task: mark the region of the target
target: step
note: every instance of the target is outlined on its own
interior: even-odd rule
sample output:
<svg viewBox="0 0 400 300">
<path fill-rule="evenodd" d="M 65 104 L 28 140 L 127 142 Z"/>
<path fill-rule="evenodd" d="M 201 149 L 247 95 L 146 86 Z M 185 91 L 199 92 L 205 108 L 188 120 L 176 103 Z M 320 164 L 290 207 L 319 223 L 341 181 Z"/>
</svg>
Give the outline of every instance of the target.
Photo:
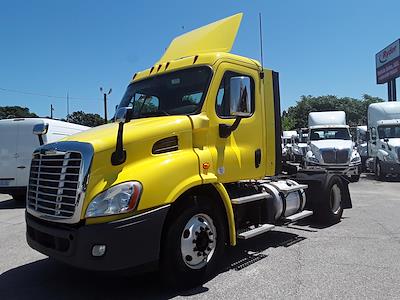
<svg viewBox="0 0 400 300">
<path fill-rule="evenodd" d="M 272 230 L 275 226 L 276 225 L 268 224 L 263 224 L 258 227 L 242 232 L 237 235 L 238 238 L 243 239 L 248 239 L 266 232 Z"/>
<path fill-rule="evenodd" d="M 271 198 L 273 197 L 268 193 L 258 193 L 260 194 L 255 194 L 247 196 L 231 199 L 231 203 L 237 205 L 244 204 L 250 202 Z"/>
<path fill-rule="evenodd" d="M 303 211 L 295 214 L 284 218 L 284 221 L 290 222 L 294 222 L 296 221 L 310 216 L 313 215 L 313 211 L 305 210 Z"/>
</svg>

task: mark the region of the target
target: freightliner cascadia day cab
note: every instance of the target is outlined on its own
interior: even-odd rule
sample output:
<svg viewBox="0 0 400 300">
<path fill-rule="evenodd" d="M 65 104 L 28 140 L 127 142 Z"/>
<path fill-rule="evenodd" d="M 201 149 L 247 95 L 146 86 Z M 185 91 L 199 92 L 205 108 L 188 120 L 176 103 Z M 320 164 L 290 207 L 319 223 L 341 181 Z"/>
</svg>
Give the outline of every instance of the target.
<svg viewBox="0 0 400 300">
<path fill-rule="evenodd" d="M 368 165 L 369 169 L 374 171 L 378 179 L 384 179 L 388 174 L 396 175 L 400 175 L 400 102 L 384 102 L 382 103 L 378 103 L 370 104 L 368 108 L 368 128 L 370 135 L 368 143 L 368 152 L 370 159 L 368 159 Z"/>
<path fill-rule="evenodd" d="M 257 61 L 229 53 L 243 14 L 237 14 L 175 38 L 156 65 L 135 74 L 123 97 L 116 114 L 116 121 L 38 148 L 33 155 L 26 215 L 28 244 L 33 248 L 51 257 L 80 268 L 95 270 L 118 270 L 156 263 L 164 280 L 169 284 L 186 286 L 199 283 L 215 270 L 227 246 L 236 246 L 238 239 L 248 239 L 272 229 L 278 225 L 295 221 L 313 214 L 322 222 L 334 223 L 339 221 L 344 208 L 351 208 L 351 201 L 347 184 L 340 176 L 322 170 L 301 172 L 287 177 L 278 176 L 281 165 L 281 135 L 278 73 L 262 68 Z"/>
<path fill-rule="evenodd" d="M 352 181 L 359 181 L 359 172 L 358 168 L 361 163 L 361 158 L 355 148 L 349 131 L 349 127 L 346 123 L 345 111 L 326 111 L 324 112 L 313 112 L 309 113 L 308 123 L 309 127 L 309 147 L 305 159 L 305 165 L 308 167 L 322 167 L 337 172 L 346 176 Z"/>
<path fill-rule="evenodd" d="M 26 190 L 28 185 L 29 173 L 33 151 L 42 144 L 51 143 L 61 139 L 65 137 L 88 129 L 89 127 L 82 126 L 52 119 L 40 118 L 17 118 L 13 119 L 6 119 L 0 120 L 0 193 L 12 195 L 15 200 L 26 200 Z M 34 129 L 39 131 L 39 137 L 33 134 Z"/>
</svg>

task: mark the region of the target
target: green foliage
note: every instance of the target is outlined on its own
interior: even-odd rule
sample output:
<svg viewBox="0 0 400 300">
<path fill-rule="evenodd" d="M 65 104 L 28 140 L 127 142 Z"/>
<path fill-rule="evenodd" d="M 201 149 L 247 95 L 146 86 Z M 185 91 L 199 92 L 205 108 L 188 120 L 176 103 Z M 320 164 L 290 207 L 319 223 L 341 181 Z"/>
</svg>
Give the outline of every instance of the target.
<svg viewBox="0 0 400 300">
<path fill-rule="evenodd" d="M 288 111 L 282 115 L 282 125 L 284 130 L 289 130 L 298 128 L 307 127 L 308 115 L 310 112 L 325 111 L 345 111 L 347 122 L 349 126 L 365 125 L 367 121 L 367 112 L 368 106 L 372 103 L 385 101 L 383 99 L 364 94 L 362 99 L 358 99 L 347 97 L 340 98 L 333 95 L 320 96 L 316 97 L 310 96 L 302 96 L 295 106 L 289 107 Z"/>
<path fill-rule="evenodd" d="M 104 120 L 99 114 L 85 113 L 82 111 L 77 111 L 67 116 L 67 120 L 72 123 L 78 124 L 90 127 L 95 127 L 104 124 Z"/>
<path fill-rule="evenodd" d="M 29 108 L 17 106 L 3 106 L 5 107 L 0 107 L 0 119 L 20 118 L 32 118 L 39 117 L 34 113 L 30 113 Z"/>
</svg>

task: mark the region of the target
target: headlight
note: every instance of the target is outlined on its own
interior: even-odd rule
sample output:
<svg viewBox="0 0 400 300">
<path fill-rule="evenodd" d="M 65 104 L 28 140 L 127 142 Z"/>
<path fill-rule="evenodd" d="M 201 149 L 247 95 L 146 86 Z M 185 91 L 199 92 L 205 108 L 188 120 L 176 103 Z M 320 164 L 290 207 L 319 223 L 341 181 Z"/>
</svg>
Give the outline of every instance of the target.
<svg viewBox="0 0 400 300">
<path fill-rule="evenodd" d="M 393 161 L 394 159 L 389 153 L 388 155 L 384 155 L 383 158 L 384 161 Z"/>
<path fill-rule="evenodd" d="M 129 212 L 136 208 L 139 199 L 141 194 L 142 188 L 141 184 L 136 181 L 131 182 L 127 182 L 123 183 L 113 186 L 96 196 L 90 203 L 86 211 L 86 217 L 94 217 L 105 216 Z"/>
<path fill-rule="evenodd" d="M 310 162 L 314 163 L 319 164 L 319 160 L 313 156 L 309 157 L 307 157 L 307 160 Z"/>
<path fill-rule="evenodd" d="M 360 162 L 361 160 L 360 156 L 357 156 L 351 159 L 352 164 L 353 163 Z"/>
</svg>

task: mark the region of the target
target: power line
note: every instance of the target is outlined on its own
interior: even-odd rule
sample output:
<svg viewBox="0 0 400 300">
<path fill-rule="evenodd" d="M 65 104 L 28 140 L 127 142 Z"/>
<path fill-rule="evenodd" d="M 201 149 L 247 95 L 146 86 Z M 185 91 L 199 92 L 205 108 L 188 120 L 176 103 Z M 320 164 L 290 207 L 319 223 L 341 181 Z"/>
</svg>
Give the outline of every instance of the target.
<svg viewBox="0 0 400 300">
<path fill-rule="evenodd" d="M 64 96 L 57 96 L 40 93 L 29 92 L 25 91 L 16 90 L 12 89 L 2 88 L 0 86 L 0 90 L 8 92 L 10 92 L 28 95 L 43 97 L 61 99 L 66 99 L 66 97 Z M 76 97 L 68 97 L 69 99 L 76 100 L 83 100 L 96 101 L 100 101 L 98 100 L 91 99 Z"/>
</svg>

